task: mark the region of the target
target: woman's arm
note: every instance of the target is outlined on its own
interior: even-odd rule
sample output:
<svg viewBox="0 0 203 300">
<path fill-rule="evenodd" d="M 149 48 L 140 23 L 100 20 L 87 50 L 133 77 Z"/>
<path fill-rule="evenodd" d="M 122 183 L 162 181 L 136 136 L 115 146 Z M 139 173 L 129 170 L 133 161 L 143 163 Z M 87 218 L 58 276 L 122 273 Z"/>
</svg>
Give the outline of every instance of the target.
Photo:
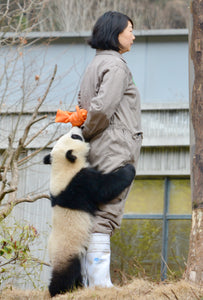
<svg viewBox="0 0 203 300">
<path fill-rule="evenodd" d="M 98 93 L 96 97 L 92 98 L 90 107 L 88 111 L 87 118 L 83 126 L 83 136 L 88 140 L 94 136 L 101 132 L 108 127 L 110 119 L 115 112 L 120 102 L 123 98 L 124 93 L 127 87 L 127 76 L 126 72 L 123 68 L 115 66 L 105 72 L 103 75 Z"/>
</svg>

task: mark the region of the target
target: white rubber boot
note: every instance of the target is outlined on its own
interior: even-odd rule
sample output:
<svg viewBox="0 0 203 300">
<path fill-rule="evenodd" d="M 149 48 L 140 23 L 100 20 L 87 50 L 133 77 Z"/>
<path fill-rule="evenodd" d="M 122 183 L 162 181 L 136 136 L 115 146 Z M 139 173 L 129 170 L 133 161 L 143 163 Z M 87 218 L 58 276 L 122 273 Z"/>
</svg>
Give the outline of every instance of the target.
<svg viewBox="0 0 203 300">
<path fill-rule="evenodd" d="M 91 234 L 91 238 L 87 252 L 86 257 L 86 268 L 88 284 L 89 287 L 94 287 L 98 286 L 103 287 L 113 287 L 110 276 L 110 257 L 111 253 L 110 248 L 110 238 L 109 234 L 95 233 Z"/>
<path fill-rule="evenodd" d="M 89 287 L 88 286 L 87 270 L 86 265 L 86 253 L 87 252 L 83 253 L 80 260 L 81 262 L 81 269 L 82 283 L 85 288 Z"/>
</svg>

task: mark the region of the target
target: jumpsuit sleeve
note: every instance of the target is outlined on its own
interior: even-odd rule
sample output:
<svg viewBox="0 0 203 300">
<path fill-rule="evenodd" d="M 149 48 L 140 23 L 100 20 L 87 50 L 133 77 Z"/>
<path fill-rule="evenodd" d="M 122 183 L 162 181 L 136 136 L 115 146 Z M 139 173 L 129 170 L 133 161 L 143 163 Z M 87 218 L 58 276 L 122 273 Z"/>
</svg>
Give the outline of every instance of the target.
<svg viewBox="0 0 203 300">
<path fill-rule="evenodd" d="M 91 99 L 91 103 L 88 111 L 87 118 L 83 126 L 83 135 L 85 139 L 89 140 L 96 135 L 100 133 L 108 127 L 110 120 L 112 116 L 115 112 L 120 102 L 123 98 L 124 93 L 127 87 L 127 76 L 126 72 L 123 68 L 115 66 L 109 69 L 104 72 L 101 77 L 101 83 L 97 95 Z"/>
</svg>

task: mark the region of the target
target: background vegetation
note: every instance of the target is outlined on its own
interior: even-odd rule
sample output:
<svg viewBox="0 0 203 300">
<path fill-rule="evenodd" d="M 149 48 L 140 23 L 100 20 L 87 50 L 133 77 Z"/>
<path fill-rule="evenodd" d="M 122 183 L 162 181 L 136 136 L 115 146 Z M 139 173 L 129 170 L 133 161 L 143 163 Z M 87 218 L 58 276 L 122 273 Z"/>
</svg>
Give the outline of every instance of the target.
<svg viewBox="0 0 203 300">
<path fill-rule="evenodd" d="M 98 17 L 108 10 L 114 10 L 122 12 L 130 16 L 135 24 L 135 28 L 139 30 L 142 29 L 180 28 L 185 28 L 188 26 L 189 4 L 189 0 L 104 0 L 76 0 L 37 0 L 33 1 L 17 0 L 19 1 L 11 0 L 12 1 L 2 0 L 0 6 L 0 16 L 3 16 L 8 7 L 8 3 L 9 1 L 9 18 L 1 19 L 4 29 L 15 31 L 18 25 L 22 29 L 28 28 L 32 31 L 57 31 L 74 32 L 89 31 L 92 27 Z M 28 8 L 32 5 L 32 9 Z"/>
</svg>

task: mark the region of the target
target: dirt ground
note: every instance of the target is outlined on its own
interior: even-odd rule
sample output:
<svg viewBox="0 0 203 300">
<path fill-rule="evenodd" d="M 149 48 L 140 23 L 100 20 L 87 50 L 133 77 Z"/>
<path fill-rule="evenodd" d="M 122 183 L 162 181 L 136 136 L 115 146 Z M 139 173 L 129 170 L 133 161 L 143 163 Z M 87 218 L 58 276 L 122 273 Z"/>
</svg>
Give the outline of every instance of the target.
<svg viewBox="0 0 203 300">
<path fill-rule="evenodd" d="M 51 299 L 58 300 L 94 300 L 120 300 L 124 299 L 135 300 L 155 300 L 160 299 L 167 300 L 165 299 L 184 300 L 203 300 L 203 287 L 199 287 L 182 280 L 178 282 L 162 283 L 158 283 L 152 282 L 145 280 L 139 279 L 135 279 L 130 283 L 122 287 L 115 287 L 107 289 L 102 288 L 90 289 L 81 289 L 64 295 L 60 295 Z M 25 291 L 9 288 L 2 291 L 0 295 L 0 300 L 46 300 L 50 299 L 48 291 L 30 290 Z"/>
</svg>

